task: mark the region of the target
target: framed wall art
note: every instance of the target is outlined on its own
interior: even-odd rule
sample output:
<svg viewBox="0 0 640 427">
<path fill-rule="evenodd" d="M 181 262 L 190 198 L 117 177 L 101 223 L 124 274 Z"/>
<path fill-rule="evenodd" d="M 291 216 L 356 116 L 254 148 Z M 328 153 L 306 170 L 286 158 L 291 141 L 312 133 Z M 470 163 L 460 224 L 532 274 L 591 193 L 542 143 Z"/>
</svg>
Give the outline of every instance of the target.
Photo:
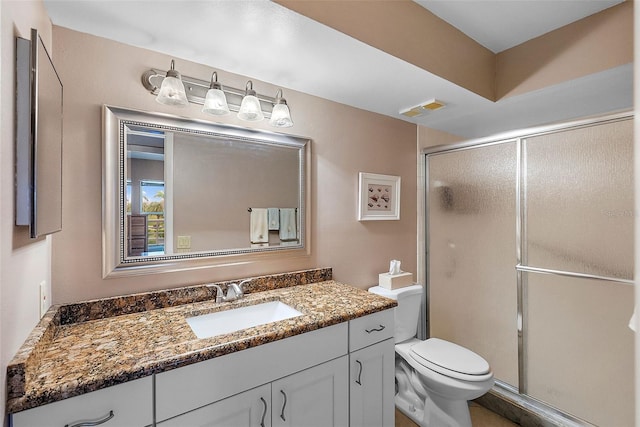
<svg viewBox="0 0 640 427">
<path fill-rule="evenodd" d="M 396 176 L 359 172 L 359 198 L 358 221 L 373 220 L 400 220 L 400 194 L 401 176 Z"/>
</svg>

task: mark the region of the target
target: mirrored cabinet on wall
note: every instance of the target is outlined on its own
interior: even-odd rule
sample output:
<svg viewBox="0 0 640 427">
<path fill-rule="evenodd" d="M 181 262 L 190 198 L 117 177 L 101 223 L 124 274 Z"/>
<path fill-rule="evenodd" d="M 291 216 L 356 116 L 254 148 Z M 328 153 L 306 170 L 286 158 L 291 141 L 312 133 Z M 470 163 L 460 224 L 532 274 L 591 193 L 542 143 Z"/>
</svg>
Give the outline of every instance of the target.
<svg viewBox="0 0 640 427">
<path fill-rule="evenodd" d="M 104 106 L 104 116 L 103 237 L 103 276 L 145 273 L 194 268 L 201 266 L 276 253 L 306 254 L 308 250 L 308 159 L 310 155 L 310 141 L 306 138 L 271 132 L 224 125 L 163 114 L 143 112 Z"/>
<path fill-rule="evenodd" d="M 16 41 L 16 110 L 15 114 L 16 148 L 16 179 L 15 224 L 19 226 L 28 226 L 30 238 L 37 238 L 60 231 L 62 227 L 62 123 L 63 87 L 52 60 L 37 30 L 31 29 L 31 40 L 18 37 Z"/>
</svg>

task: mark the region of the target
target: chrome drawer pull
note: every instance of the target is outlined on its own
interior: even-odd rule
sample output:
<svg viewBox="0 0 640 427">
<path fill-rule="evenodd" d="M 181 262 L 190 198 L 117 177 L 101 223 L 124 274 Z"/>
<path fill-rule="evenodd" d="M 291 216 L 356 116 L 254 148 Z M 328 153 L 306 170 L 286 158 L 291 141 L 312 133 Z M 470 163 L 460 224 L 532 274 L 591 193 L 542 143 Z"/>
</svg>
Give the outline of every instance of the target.
<svg viewBox="0 0 640 427">
<path fill-rule="evenodd" d="M 281 394 L 284 396 L 284 400 L 280 417 L 283 421 L 286 421 L 284 414 L 287 402 L 287 398 L 286 393 L 282 390 L 280 390 Z"/>
<path fill-rule="evenodd" d="M 66 424 L 65 427 L 88 427 L 97 426 L 105 423 L 110 420 L 114 417 L 114 413 L 112 409 L 105 418 L 95 421 L 86 421 L 73 424 L 72 425 Z"/>
<path fill-rule="evenodd" d="M 370 329 L 366 329 L 365 332 L 367 332 L 369 334 L 373 332 L 379 332 L 385 329 L 385 326 L 380 324 L 378 328 Z"/>
<path fill-rule="evenodd" d="M 356 362 L 359 366 L 359 370 L 358 377 L 355 382 L 359 385 L 362 386 L 361 380 L 361 376 L 363 368 L 362 363 L 358 360 L 356 360 Z"/>
<path fill-rule="evenodd" d="M 260 427 L 265 427 L 265 423 L 264 423 L 267 412 L 267 404 L 264 398 L 263 397 L 259 397 L 262 402 L 264 406 L 264 408 L 261 421 L 260 423 Z"/>
</svg>

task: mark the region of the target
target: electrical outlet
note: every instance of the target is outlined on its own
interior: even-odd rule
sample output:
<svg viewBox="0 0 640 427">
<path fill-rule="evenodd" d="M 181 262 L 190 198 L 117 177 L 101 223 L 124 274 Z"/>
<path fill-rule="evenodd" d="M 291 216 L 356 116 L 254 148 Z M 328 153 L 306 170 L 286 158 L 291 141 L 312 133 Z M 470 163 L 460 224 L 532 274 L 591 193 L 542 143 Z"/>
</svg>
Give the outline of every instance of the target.
<svg viewBox="0 0 640 427">
<path fill-rule="evenodd" d="M 39 286 L 39 292 L 40 314 L 42 318 L 49 308 L 51 304 L 50 299 L 50 293 L 46 281 L 43 280 Z"/>
<path fill-rule="evenodd" d="M 177 249 L 190 249 L 191 247 L 191 236 L 178 236 L 177 239 Z"/>
</svg>

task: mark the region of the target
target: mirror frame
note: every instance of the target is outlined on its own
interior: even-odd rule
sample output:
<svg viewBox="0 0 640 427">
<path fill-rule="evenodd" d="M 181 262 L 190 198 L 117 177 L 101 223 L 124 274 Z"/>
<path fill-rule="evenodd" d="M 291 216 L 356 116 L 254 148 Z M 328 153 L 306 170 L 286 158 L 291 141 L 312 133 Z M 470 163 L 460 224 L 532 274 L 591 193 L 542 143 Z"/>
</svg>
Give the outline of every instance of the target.
<svg viewBox="0 0 640 427">
<path fill-rule="evenodd" d="M 299 256 L 309 255 L 310 185 L 309 181 L 310 153 L 310 138 L 216 123 L 161 113 L 149 112 L 104 105 L 103 110 L 102 230 L 103 278 L 171 272 L 258 261 L 266 257 Z M 127 175 L 126 146 L 124 129 L 127 124 L 167 130 L 178 130 L 198 135 L 208 135 L 230 139 L 234 141 L 259 143 L 297 148 L 299 152 L 299 173 L 300 185 L 298 191 L 300 239 L 298 245 L 251 248 L 237 248 L 156 256 L 126 257 L 126 214 L 124 208 L 126 204 L 126 192 L 125 188 Z"/>
</svg>

